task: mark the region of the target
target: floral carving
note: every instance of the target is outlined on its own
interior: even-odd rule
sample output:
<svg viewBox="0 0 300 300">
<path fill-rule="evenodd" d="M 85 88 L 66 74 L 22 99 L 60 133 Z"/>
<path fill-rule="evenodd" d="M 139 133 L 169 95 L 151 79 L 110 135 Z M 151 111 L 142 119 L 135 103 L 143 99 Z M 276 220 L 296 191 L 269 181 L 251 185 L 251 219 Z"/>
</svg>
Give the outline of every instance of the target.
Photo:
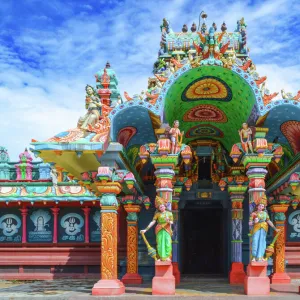
<svg viewBox="0 0 300 300">
<path fill-rule="evenodd" d="M 112 212 L 103 212 L 101 220 L 102 231 L 101 254 L 101 273 L 102 279 L 117 279 L 117 221 L 117 214 Z"/>
<path fill-rule="evenodd" d="M 127 229 L 128 238 L 127 239 L 127 256 L 128 254 L 127 261 L 127 273 L 136 274 L 137 272 L 137 228 L 135 223 L 135 226 L 128 226 Z"/>
</svg>

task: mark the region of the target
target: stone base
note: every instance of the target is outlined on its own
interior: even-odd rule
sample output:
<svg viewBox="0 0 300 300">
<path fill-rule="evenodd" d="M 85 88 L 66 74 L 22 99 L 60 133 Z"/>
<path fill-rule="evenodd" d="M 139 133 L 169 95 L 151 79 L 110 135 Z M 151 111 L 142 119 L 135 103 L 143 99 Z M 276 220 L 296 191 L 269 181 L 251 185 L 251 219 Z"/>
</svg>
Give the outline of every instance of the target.
<svg viewBox="0 0 300 300">
<path fill-rule="evenodd" d="M 291 278 L 285 273 L 273 273 L 270 277 L 271 283 L 274 284 L 287 284 L 291 283 Z"/>
<path fill-rule="evenodd" d="M 125 284 L 142 284 L 143 280 L 142 276 L 136 273 L 135 274 L 127 273 L 122 277 L 121 281 Z"/>
<path fill-rule="evenodd" d="M 244 284 L 244 291 L 246 295 L 269 295 L 270 291 L 270 280 L 267 276 L 267 267 L 268 263 L 266 262 L 252 262 L 248 265 L 247 270 L 247 276 L 245 277 Z"/>
<path fill-rule="evenodd" d="M 180 282 L 181 276 L 181 274 L 178 267 L 178 262 L 172 262 L 173 270 L 173 274 L 175 278 L 175 283 L 177 286 Z"/>
<path fill-rule="evenodd" d="M 152 295 L 175 295 L 175 278 L 173 275 L 173 267 L 171 262 L 161 261 L 156 261 L 155 264 L 155 276 L 152 281 Z"/>
<path fill-rule="evenodd" d="M 233 262 L 231 266 L 231 269 L 229 273 L 229 280 L 230 284 L 243 284 L 245 279 L 246 274 L 245 274 L 244 270 L 244 266 L 243 263 L 239 262 Z"/>
<path fill-rule="evenodd" d="M 123 283 L 119 280 L 117 279 L 107 280 L 103 280 L 101 279 L 96 283 L 92 289 L 92 295 L 99 296 L 106 296 L 121 295 L 125 293 L 125 287 Z"/>
</svg>

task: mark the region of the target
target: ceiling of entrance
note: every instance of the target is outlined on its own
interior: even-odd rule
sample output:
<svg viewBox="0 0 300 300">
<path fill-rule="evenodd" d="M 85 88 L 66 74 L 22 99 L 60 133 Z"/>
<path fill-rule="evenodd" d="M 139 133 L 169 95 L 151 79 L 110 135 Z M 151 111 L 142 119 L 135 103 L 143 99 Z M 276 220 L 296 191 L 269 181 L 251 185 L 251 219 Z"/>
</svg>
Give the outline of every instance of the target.
<svg viewBox="0 0 300 300">
<path fill-rule="evenodd" d="M 184 143 L 197 139 L 213 139 L 220 140 L 227 149 L 229 150 L 233 144 L 239 141 L 238 129 L 240 129 L 243 122 L 247 121 L 250 115 L 255 102 L 255 96 L 249 84 L 237 74 L 225 68 L 216 66 L 200 66 L 202 67 L 192 69 L 185 73 L 176 80 L 169 89 L 166 95 L 165 102 L 165 116 L 170 125 L 176 120 L 180 120 L 180 129 L 184 131 Z"/>
</svg>

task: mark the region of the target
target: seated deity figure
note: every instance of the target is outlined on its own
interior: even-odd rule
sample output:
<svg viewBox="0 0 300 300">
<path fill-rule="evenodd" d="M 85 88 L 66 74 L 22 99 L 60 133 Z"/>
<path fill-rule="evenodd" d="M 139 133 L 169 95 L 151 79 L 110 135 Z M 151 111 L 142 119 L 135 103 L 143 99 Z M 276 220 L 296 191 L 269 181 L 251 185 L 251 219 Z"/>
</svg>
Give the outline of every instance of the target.
<svg viewBox="0 0 300 300">
<path fill-rule="evenodd" d="M 257 206 L 255 211 L 250 215 L 249 224 L 250 226 L 254 226 L 250 232 L 252 236 L 252 254 L 251 252 L 252 261 L 264 261 L 265 259 L 264 257 L 266 249 L 266 238 L 268 230 L 268 224 L 277 232 L 279 231 L 270 220 L 268 213 L 265 210 L 265 206 L 267 202 L 266 196 L 263 196 L 260 200 Z"/>
<path fill-rule="evenodd" d="M 158 261 L 171 261 L 172 255 L 172 230 L 171 226 L 173 223 L 173 216 L 172 212 L 166 210 L 166 200 L 162 198 L 157 196 L 155 200 L 155 205 L 157 210 L 154 215 L 153 219 L 150 223 L 146 229 L 140 231 L 141 233 L 145 233 L 147 231 L 157 222 L 155 230 L 157 247 L 157 253 L 159 257 Z"/>
<path fill-rule="evenodd" d="M 169 133 L 171 141 L 171 153 L 174 154 L 176 153 L 176 147 L 182 143 L 182 140 L 184 132 L 180 132 L 179 125 L 179 121 L 177 120 L 175 120 L 173 124 L 173 126 L 170 130 Z M 181 138 L 180 143 L 179 140 L 179 135 Z"/>
<path fill-rule="evenodd" d="M 99 97 L 93 87 L 87 84 L 86 89 L 86 109 L 88 110 L 84 117 L 80 117 L 80 118 L 78 122 L 77 127 L 87 131 L 89 125 L 93 126 L 98 122 L 100 115 L 101 117 L 101 110 L 102 104 L 99 98 Z"/>
<path fill-rule="evenodd" d="M 253 153 L 252 140 L 251 135 L 252 137 L 252 130 L 249 128 L 247 123 L 243 123 L 242 128 L 242 129 L 238 131 L 240 136 L 241 142 L 243 148 L 246 153 L 249 153 L 249 148 L 252 154 Z"/>
</svg>

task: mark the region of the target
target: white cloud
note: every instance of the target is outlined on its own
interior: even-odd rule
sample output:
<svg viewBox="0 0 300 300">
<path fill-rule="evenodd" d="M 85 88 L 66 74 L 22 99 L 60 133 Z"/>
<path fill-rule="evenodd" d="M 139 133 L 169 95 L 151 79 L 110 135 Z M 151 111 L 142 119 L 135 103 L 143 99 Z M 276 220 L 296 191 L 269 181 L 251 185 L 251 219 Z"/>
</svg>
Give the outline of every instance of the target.
<svg viewBox="0 0 300 300">
<path fill-rule="evenodd" d="M 234 30 L 237 20 L 244 16 L 248 25 L 247 32 L 248 44 L 252 51 L 251 55 L 261 76 L 268 75 L 268 86 L 271 91 L 278 91 L 283 87 L 288 91 L 295 93 L 300 89 L 299 66 L 299 42 L 297 38 L 299 4 L 296 0 L 259 1 L 256 5 L 251 1 L 223 1 L 217 0 L 204 3 L 183 0 L 173 1 L 160 0 L 147 2 L 130 0 L 122 1 L 98 1 L 95 5 L 87 4 L 78 6 L 78 13 L 71 4 L 54 0 L 48 3 L 45 11 L 38 10 L 36 14 L 32 13 L 31 19 L 36 18 L 34 23 L 12 23 L 15 18 L 13 8 L 8 5 L 0 6 L 0 97 L 1 143 L 8 148 L 13 160 L 30 143 L 31 139 L 44 140 L 57 133 L 76 126 L 77 120 L 84 112 L 85 84 L 95 84 L 94 75 L 109 60 L 119 79 L 121 94 L 126 91 L 131 95 L 137 93 L 146 88 L 148 78 L 151 74 L 153 64 L 156 58 L 160 40 L 160 25 L 163 17 L 169 19 L 174 31 L 180 31 L 184 23 L 190 27 L 193 21 L 198 25 L 199 12 L 204 9 L 208 14 L 207 25 L 215 21 L 219 28 L 224 20 L 229 30 Z M 56 16 L 60 21 L 54 21 Z"/>
</svg>

